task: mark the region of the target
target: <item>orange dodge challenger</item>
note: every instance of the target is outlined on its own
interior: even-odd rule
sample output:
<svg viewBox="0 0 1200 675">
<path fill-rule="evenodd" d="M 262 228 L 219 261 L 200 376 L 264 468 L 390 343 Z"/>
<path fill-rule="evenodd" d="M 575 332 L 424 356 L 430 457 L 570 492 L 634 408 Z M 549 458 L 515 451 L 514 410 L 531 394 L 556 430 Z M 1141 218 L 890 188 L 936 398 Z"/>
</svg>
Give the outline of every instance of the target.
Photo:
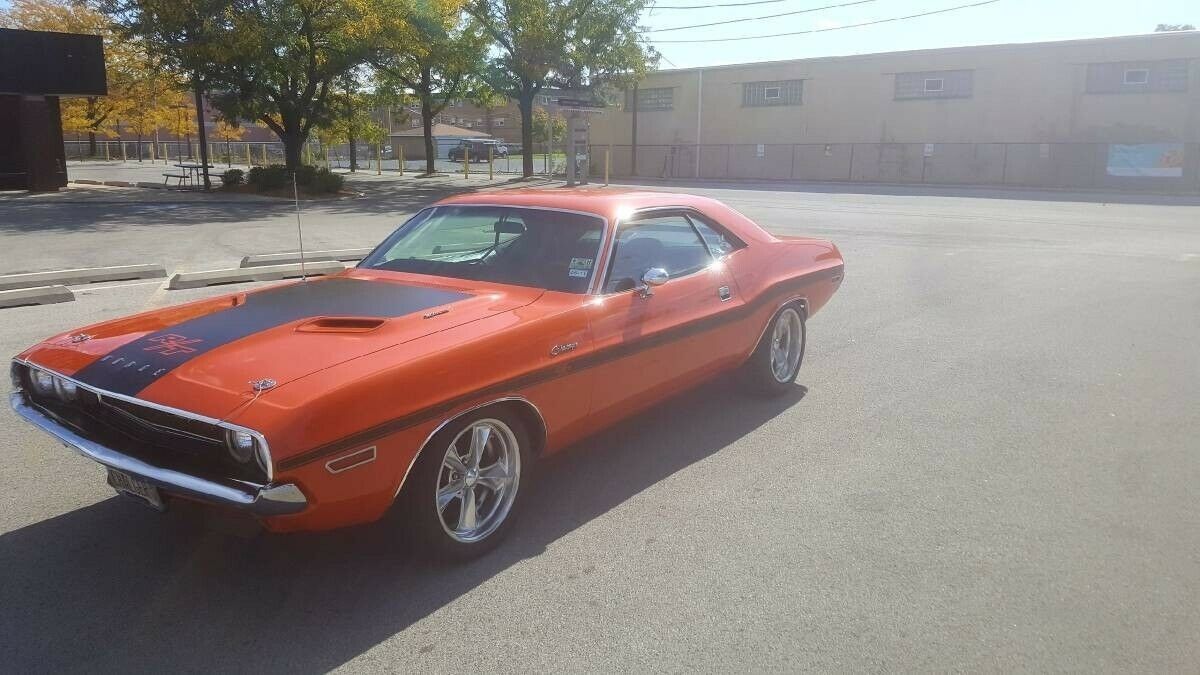
<svg viewBox="0 0 1200 675">
<path fill-rule="evenodd" d="M 354 268 L 343 273 L 209 299 L 110 321 L 51 337 L 14 358 L 12 406 L 20 416 L 106 468 L 109 485 L 160 510 L 177 498 L 247 512 L 273 531 L 318 530 L 374 521 L 396 504 L 400 520 L 436 552 L 454 557 L 475 556 L 498 542 L 530 484 L 534 461 L 720 372 L 739 368 L 748 387 L 770 395 L 793 386 L 805 348 L 805 322 L 828 301 L 844 277 L 841 253 L 830 241 L 770 235 L 740 213 L 710 198 L 656 192 L 525 190 L 452 197 L 416 213 Z"/>
</svg>

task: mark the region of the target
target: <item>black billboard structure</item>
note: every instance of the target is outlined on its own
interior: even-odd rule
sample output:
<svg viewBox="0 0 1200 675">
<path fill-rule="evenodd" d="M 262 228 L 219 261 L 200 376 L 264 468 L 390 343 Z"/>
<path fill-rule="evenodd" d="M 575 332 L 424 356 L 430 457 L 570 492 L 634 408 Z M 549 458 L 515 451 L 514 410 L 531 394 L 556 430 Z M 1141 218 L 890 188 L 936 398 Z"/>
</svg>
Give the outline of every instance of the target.
<svg viewBox="0 0 1200 675">
<path fill-rule="evenodd" d="M 102 96 L 107 94 L 103 46 L 100 36 L 7 29 L 0 29 L 0 189 L 36 190 L 41 191 L 54 190 L 67 184 L 67 177 L 59 99 L 74 96 Z"/>
</svg>

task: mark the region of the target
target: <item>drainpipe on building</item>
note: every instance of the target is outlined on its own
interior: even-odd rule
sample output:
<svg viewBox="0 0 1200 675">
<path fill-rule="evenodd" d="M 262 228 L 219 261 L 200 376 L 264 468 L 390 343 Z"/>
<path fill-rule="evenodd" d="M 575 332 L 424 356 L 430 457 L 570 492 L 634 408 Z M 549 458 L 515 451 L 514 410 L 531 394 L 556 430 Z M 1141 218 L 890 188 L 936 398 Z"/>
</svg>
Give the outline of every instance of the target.
<svg viewBox="0 0 1200 675">
<path fill-rule="evenodd" d="M 637 152 L 638 140 L 637 136 L 638 128 L 638 82 L 633 85 L 633 91 L 631 103 L 632 109 L 631 170 L 631 176 L 637 176 Z"/>
<path fill-rule="evenodd" d="M 698 79 L 697 102 L 696 139 L 696 145 L 694 153 L 694 177 L 698 179 L 700 176 L 700 151 L 702 124 L 702 109 L 703 71 L 698 69 L 697 74 Z"/>
</svg>

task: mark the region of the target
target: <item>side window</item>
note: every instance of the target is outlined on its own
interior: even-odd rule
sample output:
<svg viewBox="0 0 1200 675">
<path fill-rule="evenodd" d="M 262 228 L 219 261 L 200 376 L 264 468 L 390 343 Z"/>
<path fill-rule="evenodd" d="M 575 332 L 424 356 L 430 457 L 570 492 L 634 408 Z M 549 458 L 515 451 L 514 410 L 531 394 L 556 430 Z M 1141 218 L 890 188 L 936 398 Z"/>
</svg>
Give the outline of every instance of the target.
<svg viewBox="0 0 1200 675">
<path fill-rule="evenodd" d="M 688 217 L 703 239 L 713 257 L 720 258 L 745 246 L 745 244 L 731 235 L 727 235 L 717 230 L 705 220 L 693 214 L 689 214 Z"/>
<path fill-rule="evenodd" d="M 618 292 L 636 287 L 647 270 L 656 267 L 665 269 L 671 278 L 684 276 L 704 268 L 713 261 L 708 247 L 697 235 L 688 219 L 680 213 L 667 216 L 641 219 L 624 225 L 618 234 L 613 255 L 613 259 L 604 292 Z"/>
</svg>

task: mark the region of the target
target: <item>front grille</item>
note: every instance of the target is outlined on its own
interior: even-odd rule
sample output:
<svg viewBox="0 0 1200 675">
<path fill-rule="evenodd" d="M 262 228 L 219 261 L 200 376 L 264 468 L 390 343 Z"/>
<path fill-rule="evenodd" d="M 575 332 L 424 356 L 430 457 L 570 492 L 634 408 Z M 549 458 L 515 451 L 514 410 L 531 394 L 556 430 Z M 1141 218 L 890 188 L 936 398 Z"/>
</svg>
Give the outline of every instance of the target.
<svg viewBox="0 0 1200 675">
<path fill-rule="evenodd" d="M 216 425 L 81 388 L 75 401 L 63 401 L 51 396 L 42 396 L 35 393 L 26 370 L 21 375 L 23 392 L 29 402 L 88 439 L 153 465 L 220 482 L 230 480 L 264 484 L 268 482 L 267 475 L 252 461 L 242 465 L 232 458 L 225 446 L 223 429 Z"/>
</svg>

